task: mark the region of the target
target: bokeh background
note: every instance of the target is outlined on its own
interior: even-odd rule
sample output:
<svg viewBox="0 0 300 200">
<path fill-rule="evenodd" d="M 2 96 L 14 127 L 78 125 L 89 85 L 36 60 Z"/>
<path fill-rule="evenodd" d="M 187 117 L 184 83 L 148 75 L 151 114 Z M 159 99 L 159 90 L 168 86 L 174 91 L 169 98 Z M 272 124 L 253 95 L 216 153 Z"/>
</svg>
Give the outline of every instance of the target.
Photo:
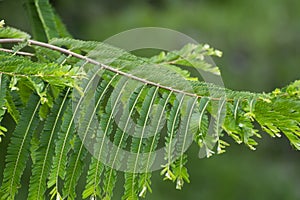
<svg viewBox="0 0 300 200">
<path fill-rule="evenodd" d="M 111 36 L 123 31 L 133 28 L 149 26 L 155 26 L 169 28 L 185 33 L 201 43 L 208 43 L 212 46 L 223 51 L 223 58 L 215 59 L 215 63 L 221 68 L 223 80 L 226 87 L 237 90 L 247 90 L 255 92 L 268 92 L 278 87 L 282 87 L 300 77 L 300 1 L 294 0 L 254 0 L 250 1 L 232 0 L 109 0 L 53 0 L 51 2 L 63 20 L 71 34 L 77 39 L 102 41 Z M 286 138 L 271 139 L 267 134 L 263 133 L 263 138 L 259 140 L 260 144 L 255 152 L 242 145 L 236 145 L 230 138 L 226 139 L 232 144 L 225 154 L 214 156 L 208 159 L 198 159 L 198 148 L 193 145 L 189 151 L 189 158 L 188 167 L 190 175 L 191 183 L 185 185 L 182 191 L 177 191 L 174 184 L 170 182 L 163 182 L 159 172 L 155 172 L 152 182 L 153 193 L 145 199 L 164 200 L 195 200 L 264 200 L 268 199 L 277 200 L 295 200 L 300 199 L 300 153 L 292 149 Z M 26 13 L 20 0 L 0 0 L 0 19 L 5 19 L 7 25 L 17 27 L 30 33 L 30 25 Z M 117 187 L 115 199 L 119 199 L 123 191 L 122 180 Z M 4 151 L 0 153 L 0 169 L 3 169 Z M 23 199 L 24 195 L 20 194 L 18 198 Z"/>
</svg>

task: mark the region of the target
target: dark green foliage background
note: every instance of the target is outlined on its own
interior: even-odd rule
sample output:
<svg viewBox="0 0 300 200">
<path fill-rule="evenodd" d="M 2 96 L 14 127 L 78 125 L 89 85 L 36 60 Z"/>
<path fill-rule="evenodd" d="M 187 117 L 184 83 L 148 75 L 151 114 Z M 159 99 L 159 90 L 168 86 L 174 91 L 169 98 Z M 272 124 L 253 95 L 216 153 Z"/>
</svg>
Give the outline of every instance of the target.
<svg viewBox="0 0 300 200">
<path fill-rule="evenodd" d="M 108 37 L 128 29 L 144 26 L 157 26 L 175 29 L 193 37 L 200 42 L 208 43 L 224 52 L 224 57 L 215 61 L 222 71 L 225 86 L 232 89 L 268 92 L 277 87 L 281 87 L 296 79 L 299 79 L 300 69 L 299 47 L 300 43 L 300 1 L 292 0 L 256 0 L 250 1 L 222 0 L 191 0 L 187 1 L 173 0 L 154 0 L 150 1 L 130 0 L 105 1 L 89 0 L 82 1 L 70 0 L 56 0 L 53 4 L 74 37 L 87 40 L 104 40 Z M 243 199 L 285 199 L 289 200 L 300 199 L 300 177 L 299 173 L 300 159 L 299 153 L 293 150 L 285 138 L 272 140 L 265 134 L 257 150 L 253 152 L 243 145 L 232 145 L 227 149 L 227 153 L 207 159 L 198 159 L 197 147 L 189 150 L 190 155 L 188 164 L 191 180 L 191 184 L 186 184 L 182 191 L 176 191 L 174 185 L 170 183 L 163 183 L 158 172 L 154 174 L 152 195 L 147 195 L 147 199 L 205 199 L 209 200 L 230 199 L 234 200 Z M 29 23 L 20 1 L 14 0 L 1 0 L 0 5 L 0 19 L 5 19 L 7 24 L 30 32 Z M 114 199 L 119 199 L 123 189 L 120 181 Z M 0 151 L 0 170 L 3 169 L 4 152 Z M 25 195 L 19 194 L 20 199 Z M 0 146 L 6 145 L 4 141 Z"/>
</svg>

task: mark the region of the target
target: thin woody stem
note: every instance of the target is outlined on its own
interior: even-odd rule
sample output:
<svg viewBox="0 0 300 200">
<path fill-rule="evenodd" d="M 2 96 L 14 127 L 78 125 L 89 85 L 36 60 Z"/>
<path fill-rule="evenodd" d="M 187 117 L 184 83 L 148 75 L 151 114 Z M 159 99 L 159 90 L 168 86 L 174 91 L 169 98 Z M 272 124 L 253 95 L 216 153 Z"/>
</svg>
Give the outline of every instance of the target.
<svg viewBox="0 0 300 200">
<path fill-rule="evenodd" d="M 34 54 L 26 52 L 18 51 L 16 51 L 16 52 L 10 49 L 0 48 L 0 51 L 11 53 L 18 54 L 19 55 L 30 56 L 34 56 Z"/>
<path fill-rule="evenodd" d="M 134 80 L 136 80 L 145 83 L 143 84 L 151 85 L 164 89 L 171 91 L 175 93 L 180 93 L 185 95 L 188 96 L 199 98 L 203 98 L 204 96 L 199 95 L 170 87 L 162 85 L 133 75 L 119 70 L 110 66 L 100 63 L 97 61 L 82 55 L 60 47 L 46 43 L 33 40 L 27 40 L 19 38 L 9 38 L 7 39 L 0 39 L 0 43 L 17 43 L 27 41 L 29 46 L 30 45 L 34 45 L 47 48 L 50 49 L 61 52 L 62 53 L 67 54 L 72 56 L 86 61 L 89 63 L 96 65 L 113 72 L 117 74 L 119 74 Z M 223 99 L 224 98 L 208 97 L 210 100 L 219 101 Z M 232 101 L 231 99 L 227 99 L 227 101 Z"/>
</svg>

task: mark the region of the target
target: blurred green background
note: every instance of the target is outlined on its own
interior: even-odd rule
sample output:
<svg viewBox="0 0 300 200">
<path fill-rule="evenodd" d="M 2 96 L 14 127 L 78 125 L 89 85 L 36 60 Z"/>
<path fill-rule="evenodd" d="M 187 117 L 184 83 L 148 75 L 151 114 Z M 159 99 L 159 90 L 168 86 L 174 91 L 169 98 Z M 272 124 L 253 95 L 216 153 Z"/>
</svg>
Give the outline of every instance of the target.
<svg viewBox="0 0 300 200">
<path fill-rule="evenodd" d="M 269 92 L 277 87 L 281 87 L 300 77 L 300 1 L 294 0 L 254 0 L 250 1 L 230 0 L 136 0 L 87 0 L 83 1 L 75 0 L 53 0 L 52 3 L 73 36 L 80 39 L 101 41 L 120 32 L 133 28 L 148 26 L 155 26 L 174 29 L 190 36 L 201 43 L 208 43 L 212 46 L 223 51 L 223 58 L 215 59 L 216 64 L 221 68 L 223 80 L 226 87 L 237 90 L 246 90 L 258 92 Z M 159 172 L 155 172 L 152 182 L 153 193 L 145 198 L 158 200 L 165 199 L 179 200 L 183 199 L 212 200 L 241 200 L 263 200 L 268 199 L 277 200 L 295 200 L 300 199 L 300 154 L 293 149 L 285 138 L 271 139 L 267 134 L 263 134 L 263 139 L 260 139 L 258 149 L 254 152 L 242 145 L 234 144 L 230 138 L 226 140 L 233 144 L 227 149 L 227 153 L 207 159 L 198 159 L 198 148 L 194 146 L 189 150 L 188 170 L 191 176 L 191 183 L 185 185 L 182 191 L 177 191 L 173 183 L 162 181 Z M 30 32 L 30 25 L 22 4 L 20 0 L 0 0 L 0 18 L 5 20 L 7 25 L 13 26 Z M 121 181 L 116 190 L 115 199 L 119 199 L 123 190 Z M 1 165 L 3 165 L 3 156 L 5 152 L 1 152 Z"/>
</svg>

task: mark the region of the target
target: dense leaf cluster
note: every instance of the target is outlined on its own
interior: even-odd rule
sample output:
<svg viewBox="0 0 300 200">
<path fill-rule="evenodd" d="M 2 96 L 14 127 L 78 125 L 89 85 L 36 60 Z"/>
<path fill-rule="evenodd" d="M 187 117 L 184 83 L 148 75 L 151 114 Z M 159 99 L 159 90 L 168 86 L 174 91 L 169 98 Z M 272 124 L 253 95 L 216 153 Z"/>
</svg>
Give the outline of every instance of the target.
<svg viewBox="0 0 300 200">
<path fill-rule="evenodd" d="M 210 83 L 206 83 L 191 76 L 189 69 L 193 68 L 219 76 L 219 68 L 207 62 L 206 56 L 221 56 L 220 52 L 211 48 L 207 45 L 188 45 L 178 51 L 163 53 L 151 58 L 140 58 L 120 49 L 98 42 L 88 42 L 65 38 L 55 38 L 68 35 L 46 0 L 28 0 L 28 6 L 38 17 L 35 23 L 41 25 L 43 29 L 35 27 L 36 35 L 42 30 L 48 43 L 41 43 L 30 39 L 29 35 L 13 28 L 0 28 L 0 42 L 10 43 L 18 41 L 17 45 L 2 47 L 11 49 L 10 53 L 0 52 L 0 121 L 6 113 L 11 116 L 17 125 L 11 137 L 6 156 L 6 162 L 0 192 L 1 199 L 14 199 L 19 189 L 22 176 L 29 158 L 32 162 L 28 199 L 75 199 L 80 192 L 83 199 L 111 199 L 120 168 L 124 171 L 125 182 L 123 199 L 130 200 L 145 196 L 147 191 L 151 192 L 151 174 L 157 163 L 165 180 L 175 182 L 177 189 L 181 189 L 184 183 L 190 181 L 186 166 L 187 160 L 186 150 L 193 142 L 199 146 L 201 155 L 209 157 L 216 153 L 223 153 L 231 141 L 224 141 L 224 134 L 228 135 L 237 143 L 243 143 L 254 150 L 257 144 L 256 139 L 261 137 L 253 124 L 258 123 L 262 129 L 273 137 L 286 136 L 296 150 L 300 150 L 300 81 L 296 81 L 285 88 L 275 90 L 271 93 L 266 94 L 232 91 Z M 77 191 L 78 180 L 83 177 L 86 182 L 83 191 Z M 0 136 L 6 134 L 5 124 L 0 125 Z M 22 50 L 31 51 L 31 57 L 22 55 Z M 156 152 L 162 148 L 162 159 Z M 131 152 L 130 157 L 123 152 Z M 21 40 L 11 40 L 16 37 Z M 86 167 L 88 172 L 84 174 Z"/>
</svg>

